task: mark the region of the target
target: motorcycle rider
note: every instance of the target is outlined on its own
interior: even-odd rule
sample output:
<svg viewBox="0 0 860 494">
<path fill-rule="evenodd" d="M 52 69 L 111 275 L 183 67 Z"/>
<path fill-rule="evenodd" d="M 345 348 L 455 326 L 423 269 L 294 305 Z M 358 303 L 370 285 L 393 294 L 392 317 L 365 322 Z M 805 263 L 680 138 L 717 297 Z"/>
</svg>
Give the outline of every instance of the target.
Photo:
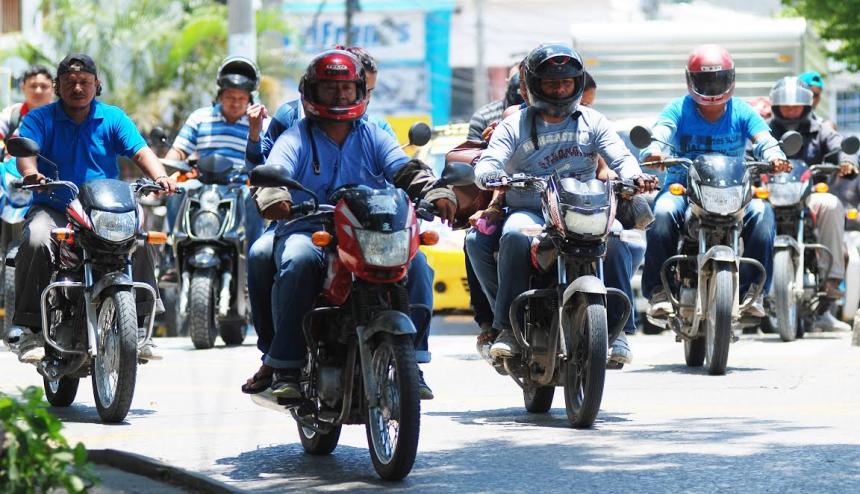
<svg viewBox="0 0 860 494">
<path fill-rule="evenodd" d="M 24 96 L 24 102 L 11 105 L 3 109 L 0 113 L 0 140 L 4 140 L 13 135 L 28 112 L 51 102 L 53 94 L 52 87 L 54 79 L 50 69 L 41 65 L 33 65 L 25 71 L 21 79 L 20 88 Z"/>
<path fill-rule="evenodd" d="M 580 104 L 584 88 L 583 62 L 579 54 L 564 44 L 544 44 L 537 47 L 527 56 L 524 67 L 529 106 L 503 120 L 495 129 L 488 147 L 476 166 L 476 186 L 485 188 L 487 182 L 523 172 L 545 176 L 556 171 L 582 179 L 596 178 L 598 155 L 602 155 L 611 168 L 623 178 L 634 179 L 642 189 L 648 190 L 656 186 L 656 179 L 642 173 L 638 163 L 602 114 Z M 528 261 L 531 238 L 520 230 L 528 226 L 543 226 L 539 192 L 512 189 L 507 191 L 505 199 L 508 210 L 501 226 L 493 235 L 483 235 L 473 230 L 466 236 L 466 247 L 480 282 L 495 309 L 493 327 L 500 332 L 490 350 L 492 358 L 508 358 L 519 353 L 520 349 L 512 333 L 508 310 L 514 298 L 528 289 L 528 281 L 532 270 Z M 629 254 L 616 236 L 610 236 L 605 264 L 627 263 Z M 633 300 L 629 278 L 615 279 L 606 271 L 606 286 L 620 288 Z M 617 338 L 626 351 L 617 354 L 620 363 L 630 362 L 632 357 L 623 334 Z M 610 299 L 607 312 L 610 326 L 614 325 L 620 311 Z M 498 247 L 498 262 L 493 253 Z"/>
<path fill-rule="evenodd" d="M 800 152 L 794 156 L 811 165 L 823 162 L 824 156 L 833 151 L 840 149 L 843 137 L 831 127 L 823 124 L 821 120 L 811 117 L 814 106 L 814 94 L 805 83 L 796 77 L 783 77 L 773 86 L 770 93 L 772 105 L 773 117 L 769 122 L 773 135 L 779 136 L 789 131 L 798 131 L 803 138 L 803 145 Z M 845 209 L 840 200 L 834 194 L 814 192 L 808 197 L 807 204 L 814 220 L 816 235 L 820 243 L 826 246 L 833 255 L 830 272 L 826 275 L 825 290 L 828 298 L 841 299 L 842 295 L 839 288 L 845 273 L 845 263 L 843 252 Z M 817 317 L 813 326 L 824 330 L 836 330 L 847 331 L 851 329 L 849 325 L 835 318 L 830 311 L 826 311 Z M 838 155 L 831 157 L 840 163 L 839 177 L 856 174 L 857 157 L 840 151 Z"/>
<path fill-rule="evenodd" d="M 667 105 L 652 128 L 654 139 L 672 144 L 678 157 L 693 159 L 701 154 L 712 152 L 743 158 L 747 139 L 754 142 L 753 154 L 760 160 L 770 162 L 776 171 L 790 171 L 790 166 L 764 120 L 743 100 L 732 97 L 735 84 L 735 67 L 730 53 L 718 45 L 702 45 L 695 49 L 688 58 L 686 73 L 688 94 Z M 665 318 L 673 309 L 662 286 L 659 273 L 664 261 L 676 252 L 679 236 L 684 224 L 687 202 L 685 197 L 665 193 L 673 182 L 686 184 L 686 172 L 670 168 L 654 206 L 655 221 L 648 233 L 642 284 L 643 294 L 650 299 L 649 317 Z M 754 198 L 745 210 L 743 233 L 745 256 L 754 258 L 762 263 L 767 273 L 765 293 L 769 290 L 772 276 L 775 219 L 770 204 Z M 669 150 L 662 144 L 656 141 L 640 153 L 643 162 L 663 160 Z M 757 272 L 753 266 L 741 266 L 741 293 L 742 301 Z M 747 310 L 747 315 L 760 318 L 765 316 L 760 296 Z"/>
<path fill-rule="evenodd" d="M 441 217 L 451 222 L 456 211 L 456 198 L 449 188 L 434 188 L 435 177 L 426 165 L 408 158 L 389 134 L 378 126 L 361 118 L 367 107 L 365 72 L 359 59 L 347 51 L 334 49 L 323 52 L 312 60 L 300 84 L 301 100 L 306 116 L 278 139 L 265 163 L 285 166 L 289 175 L 317 194 L 324 203 L 334 190 L 345 184 L 362 184 L 374 188 L 384 188 L 393 185 L 404 189 L 412 197 L 421 197 L 435 204 Z M 299 376 L 306 349 L 300 326 L 304 314 L 311 309 L 322 286 L 325 270 L 325 252 L 311 243 L 310 234 L 320 227 L 309 221 L 300 221 L 290 225 L 278 224 L 274 249 L 278 270 L 271 297 L 275 305 L 289 306 L 290 310 L 276 313 L 275 334 L 264 363 L 274 369 L 272 388 L 274 396 L 287 399 L 300 398 Z M 423 255 L 414 257 L 407 276 L 411 302 L 416 302 L 414 285 L 419 285 L 422 303 L 432 307 L 432 273 Z M 277 204 L 277 219 L 288 219 L 293 201 L 292 195 Z M 419 363 L 430 361 L 425 341 L 417 344 L 416 356 Z M 432 392 L 419 376 L 422 399 L 432 398 Z"/>
<path fill-rule="evenodd" d="M 271 292 L 276 272 L 276 267 L 273 256 L 273 247 L 275 235 L 273 224 L 250 246 L 248 257 L 248 292 L 254 326 L 258 336 L 257 345 L 264 357 L 268 352 L 274 333 L 273 312 L 280 309 L 276 306 L 272 306 Z M 247 142 L 245 156 L 250 167 L 262 164 L 269 154 L 279 136 L 294 125 L 303 115 L 301 99 L 285 103 L 277 109 L 264 134 L 257 139 L 252 131 Z M 278 210 L 282 202 L 289 199 L 289 192 L 274 188 L 261 188 L 254 193 L 256 205 L 265 219 L 275 220 L 284 216 Z M 375 60 L 365 49 L 356 46 L 344 48 L 360 60 L 365 71 L 367 90 L 367 99 L 369 103 L 375 87 L 378 73 L 378 66 Z M 273 369 L 263 363 L 259 369 L 242 387 L 244 393 L 253 393 L 263 391 L 270 386 Z M 266 108 L 260 104 L 255 104 L 248 107 L 247 114 L 252 128 L 256 125 L 262 126 L 263 119 L 267 116 Z M 361 118 L 378 126 L 395 138 L 394 131 L 385 120 L 365 113 Z"/>
<path fill-rule="evenodd" d="M 482 136 L 486 129 L 499 120 L 504 110 L 511 106 L 519 105 L 523 103 L 523 98 L 519 91 L 520 85 L 520 72 L 519 65 L 515 65 L 509 70 L 509 74 L 506 84 L 506 89 L 505 96 L 498 100 L 493 101 L 483 106 L 474 112 L 469 125 L 469 131 L 467 139 L 471 141 L 482 141 Z"/>
<path fill-rule="evenodd" d="M 33 140 L 39 145 L 41 154 L 58 165 L 57 178 L 81 185 L 90 180 L 102 178 L 119 178 L 117 159 L 121 155 L 133 159 L 143 172 L 171 194 L 176 190 L 176 182 L 166 175 L 164 168 L 127 115 L 119 108 L 105 104 L 94 98 L 103 91 L 95 63 L 86 54 L 71 54 L 58 64 L 55 90 L 58 100 L 28 113 L 19 130 L 20 135 Z M 14 324 L 30 329 L 22 334 L 19 347 L 19 360 L 36 364 L 44 355 L 44 337 L 42 332 L 40 298 L 42 291 L 50 282 L 59 242 L 50 237 L 51 229 L 68 224 L 65 209 L 66 203 L 46 194 L 36 193 L 24 226 L 22 241 L 15 259 L 16 267 Z M 25 185 L 42 184 L 46 178 L 54 176 L 55 168 L 41 159 L 21 157 L 16 161 Z M 152 256 L 146 249 L 138 248 L 133 255 L 133 277 L 156 288 Z M 154 357 L 150 348 L 144 347 L 138 356 L 144 360 Z M 145 300 L 139 300 L 138 315 L 149 311 Z"/>
</svg>

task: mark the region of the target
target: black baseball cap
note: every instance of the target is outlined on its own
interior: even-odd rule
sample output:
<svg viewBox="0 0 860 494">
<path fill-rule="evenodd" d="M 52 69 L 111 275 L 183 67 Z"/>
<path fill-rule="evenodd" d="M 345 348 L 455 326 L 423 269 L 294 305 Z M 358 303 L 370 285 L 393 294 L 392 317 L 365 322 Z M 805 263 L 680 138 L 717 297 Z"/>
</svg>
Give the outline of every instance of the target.
<svg viewBox="0 0 860 494">
<path fill-rule="evenodd" d="M 94 61 L 88 55 L 79 53 L 80 54 L 71 54 L 65 57 L 59 64 L 57 70 L 57 78 L 66 73 L 75 72 L 85 72 L 93 74 L 97 77 L 97 70 Z"/>
</svg>

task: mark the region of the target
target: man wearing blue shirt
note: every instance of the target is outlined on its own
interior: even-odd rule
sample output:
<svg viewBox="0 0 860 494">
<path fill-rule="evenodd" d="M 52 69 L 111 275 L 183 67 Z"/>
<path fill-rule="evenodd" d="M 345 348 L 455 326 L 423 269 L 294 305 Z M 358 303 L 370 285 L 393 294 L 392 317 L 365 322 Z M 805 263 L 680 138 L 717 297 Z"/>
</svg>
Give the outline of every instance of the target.
<svg viewBox="0 0 860 494">
<path fill-rule="evenodd" d="M 78 54 L 68 56 L 60 62 L 57 71 L 56 90 L 59 100 L 30 112 L 20 126 L 19 135 L 33 140 L 39 145 L 42 155 L 58 165 L 58 170 L 40 158 L 19 158 L 17 164 L 25 185 L 42 184 L 46 178 L 65 180 L 81 185 L 90 180 L 120 177 L 116 158 L 123 156 L 133 159 L 145 174 L 171 193 L 176 189 L 176 182 L 167 176 L 163 167 L 126 114 L 119 108 L 104 104 L 94 99 L 102 91 L 95 64 L 88 55 Z M 51 280 L 54 256 L 59 244 L 49 236 L 52 229 L 67 224 L 66 203 L 51 199 L 46 194 L 36 193 L 24 227 L 23 238 L 16 257 L 16 305 L 14 324 L 31 329 L 23 334 L 19 349 L 19 358 L 26 362 L 37 363 L 44 354 L 44 340 L 41 332 L 40 295 Z M 134 277 L 155 287 L 152 260 L 144 249 L 137 249 L 133 259 Z M 142 348 L 141 358 L 147 358 Z"/>
<path fill-rule="evenodd" d="M 726 50 L 716 45 L 704 45 L 695 49 L 688 59 L 687 74 L 688 95 L 675 100 L 664 109 L 651 130 L 656 141 L 640 153 L 643 162 L 662 160 L 670 150 L 657 141 L 672 144 L 677 157 L 693 159 L 704 153 L 716 153 L 743 159 L 748 139 L 754 142 L 753 154 L 760 160 L 770 162 L 777 172 L 790 170 L 790 166 L 765 122 L 748 104 L 732 96 L 735 78 L 733 59 Z M 661 283 L 660 270 L 664 261 L 676 253 L 680 233 L 683 227 L 687 202 L 686 197 L 667 194 L 668 186 L 674 183 L 686 183 L 686 170 L 670 168 L 654 206 L 655 221 L 648 233 L 642 284 L 643 294 L 650 299 L 649 317 L 664 318 L 673 310 Z M 769 204 L 759 199 L 754 199 L 746 208 L 742 232 L 745 256 L 754 258 L 763 264 L 767 273 L 766 287 L 763 293 L 767 293 L 772 276 L 773 246 L 775 235 L 775 218 Z M 745 264 L 741 269 L 741 298 L 746 293 L 755 277 L 755 268 Z M 760 298 L 747 309 L 747 315 L 762 318 L 765 314 Z"/>
<path fill-rule="evenodd" d="M 360 62 L 353 54 L 343 50 L 329 50 L 316 57 L 311 63 L 301 82 L 302 105 L 307 116 L 278 139 L 265 163 L 284 166 L 288 176 L 300 182 L 325 202 L 334 190 L 346 184 L 361 184 L 377 189 L 399 186 L 412 197 L 421 197 L 435 204 L 443 218 L 452 220 L 456 210 L 454 193 L 446 188 L 434 188 L 435 179 L 430 170 L 419 162 L 410 161 L 393 138 L 382 129 L 361 119 L 367 107 L 365 74 Z M 274 249 L 278 270 L 271 296 L 275 304 L 289 305 L 291 310 L 276 313 L 276 331 L 264 363 L 274 369 L 272 391 L 277 398 L 294 399 L 302 396 L 298 381 L 306 350 L 301 329 L 302 318 L 311 308 L 321 289 L 325 271 L 325 252 L 311 243 L 311 234 L 319 227 L 308 221 L 298 221 L 293 224 L 278 224 Z M 423 255 L 414 258 L 408 274 L 408 284 L 419 283 L 432 298 L 432 274 Z M 307 194 L 296 192 L 276 207 L 280 219 L 288 219 L 292 203 L 308 199 Z M 417 360 L 421 362 L 429 360 L 429 352 L 418 343 Z M 422 398 L 432 398 L 432 393 L 420 378 Z"/>
</svg>

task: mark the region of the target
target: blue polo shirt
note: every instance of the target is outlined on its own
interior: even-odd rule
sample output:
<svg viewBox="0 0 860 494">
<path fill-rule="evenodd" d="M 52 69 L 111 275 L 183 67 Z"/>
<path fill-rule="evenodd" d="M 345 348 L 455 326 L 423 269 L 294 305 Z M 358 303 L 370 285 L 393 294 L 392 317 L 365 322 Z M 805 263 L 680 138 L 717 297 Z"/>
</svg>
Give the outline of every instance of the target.
<svg viewBox="0 0 860 494">
<path fill-rule="evenodd" d="M 33 140 L 39 144 L 42 155 L 58 165 L 58 178 L 80 185 L 91 180 L 119 177 L 118 156 L 124 156 L 130 158 L 147 145 L 134 123 L 121 109 L 93 100 L 88 118 L 79 125 L 69 118 L 58 101 L 30 111 L 20 126 L 19 135 Z M 68 201 L 49 199 L 46 194 L 35 193 L 33 202 L 63 210 Z M 40 158 L 37 165 L 39 172 L 50 178 L 54 177 L 54 168 Z"/>
</svg>

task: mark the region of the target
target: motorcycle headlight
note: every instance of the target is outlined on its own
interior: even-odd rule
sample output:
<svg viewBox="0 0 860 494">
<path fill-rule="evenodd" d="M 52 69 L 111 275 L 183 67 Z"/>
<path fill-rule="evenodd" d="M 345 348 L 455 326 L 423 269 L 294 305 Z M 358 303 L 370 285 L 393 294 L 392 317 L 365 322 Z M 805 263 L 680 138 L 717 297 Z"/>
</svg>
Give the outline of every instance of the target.
<svg viewBox="0 0 860 494">
<path fill-rule="evenodd" d="M 744 187 L 742 185 L 723 188 L 701 185 L 700 189 L 702 205 L 707 212 L 723 215 L 729 215 L 735 213 L 740 210 L 743 204 Z"/>
<path fill-rule="evenodd" d="M 202 192 L 198 198 L 200 205 L 201 210 L 206 211 L 210 211 L 215 212 L 218 210 L 221 199 L 220 195 L 217 190 L 209 189 Z"/>
<path fill-rule="evenodd" d="M 218 237 L 221 227 L 221 219 L 218 214 L 210 211 L 200 211 L 195 216 L 193 223 L 193 232 L 194 236 L 204 239 L 214 239 Z"/>
<path fill-rule="evenodd" d="M 768 185 L 769 199 L 772 205 L 777 207 L 784 206 L 788 206 L 799 203 L 801 200 L 804 184 L 800 182 L 794 182 L 790 183 L 782 183 L 780 184 L 772 183 Z"/>
<path fill-rule="evenodd" d="M 21 187 L 15 185 L 21 185 L 21 179 L 13 174 L 7 173 L 6 176 L 6 182 L 7 186 L 6 191 L 9 203 L 16 207 L 22 207 L 28 205 L 32 199 L 32 191 L 19 188 Z"/>
<path fill-rule="evenodd" d="M 93 210 L 90 214 L 94 232 L 99 236 L 109 241 L 118 242 L 127 240 L 135 235 L 137 228 L 137 219 L 136 212 L 132 211 L 124 213 L 115 213 L 104 211 Z"/>
<path fill-rule="evenodd" d="M 571 232 L 576 234 L 599 235 L 606 233 L 608 222 L 608 209 L 599 210 L 591 214 L 584 214 L 571 209 L 567 209 L 564 214 L 564 220 L 566 228 Z"/>
<path fill-rule="evenodd" d="M 361 248 L 365 262 L 370 265 L 380 267 L 394 267 L 403 265 L 407 263 L 409 254 L 409 236 L 410 230 L 403 230 L 392 233 L 383 233 L 365 230 L 356 229 L 357 239 Z"/>
</svg>

